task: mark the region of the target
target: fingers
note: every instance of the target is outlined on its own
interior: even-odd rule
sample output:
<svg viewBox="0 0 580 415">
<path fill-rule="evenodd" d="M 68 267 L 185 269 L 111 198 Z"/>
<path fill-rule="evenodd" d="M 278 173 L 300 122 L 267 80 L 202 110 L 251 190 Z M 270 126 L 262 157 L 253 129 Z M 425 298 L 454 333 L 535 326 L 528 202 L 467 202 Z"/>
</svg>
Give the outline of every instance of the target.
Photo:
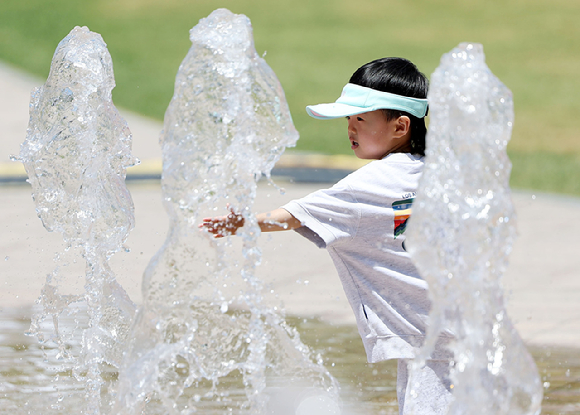
<svg viewBox="0 0 580 415">
<path fill-rule="evenodd" d="M 203 218 L 201 223 L 197 226 L 200 230 L 204 230 L 214 235 L 215 238 L 219 238 L 235 234 L 239 228 L 244 225 L 244 219 L 242 215 L 238 214 L 232 209 L 230 209 L 230 213 L 226 216 L 214 217 L 215 218 L 209 217 Z"/>
<path fill-rule="evenodd" d="M 226 221 L 225 217 L 221 218 L 206 218 L 202 219 L 202 223 L 198 224 L 198 228 L 206 231 L 216 236 L 216 237 L 220 237 L 224 236 L 223 234 L 226 229 Z"/>
</svg>

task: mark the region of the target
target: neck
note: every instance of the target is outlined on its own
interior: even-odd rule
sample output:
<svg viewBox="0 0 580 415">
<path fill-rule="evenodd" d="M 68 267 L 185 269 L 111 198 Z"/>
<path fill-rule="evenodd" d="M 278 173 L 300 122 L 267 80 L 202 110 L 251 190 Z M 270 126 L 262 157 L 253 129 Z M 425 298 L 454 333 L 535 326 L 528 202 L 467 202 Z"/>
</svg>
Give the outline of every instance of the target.
<svg viewBox="0 0 580 415">
<path fill-rule="evenodd" d="M 412 152 L 412 148 L 410 140 L 410 136 L 407 137 L 402 139 L 394 144 L 392 148 L 381 157 L 381 159 L 385 157 L 390 154 L 397 153 L 410 153 Z"/>
</svg>

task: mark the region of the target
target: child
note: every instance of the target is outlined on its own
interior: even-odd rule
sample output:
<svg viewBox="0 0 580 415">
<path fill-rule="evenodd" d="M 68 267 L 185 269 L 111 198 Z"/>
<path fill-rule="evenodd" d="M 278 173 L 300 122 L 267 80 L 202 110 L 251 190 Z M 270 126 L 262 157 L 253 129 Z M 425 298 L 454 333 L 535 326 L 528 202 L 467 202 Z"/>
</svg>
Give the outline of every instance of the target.
<svg viewBox="0 0 580 415">
<path fill-rule="evenodd" d="M 400 414 L 410 413 L 405 404 L 413 397 L 415 415 L 445 414 L 451 401 L 451 386 L 448 379 L 449 358 L 442 347 L 443 337 L 413 385 L 407 388 L 409 359 L 414 358 L 414 350 L 423 344 L 430 304 L 426 282 L 422 280 L 405 249 L 405 229 L 423 166 L 426 129 L 424 119 L 427 112 L 427 79 L 410 61 L 400 58 L 385 58 L 370 62 L 356 71 L 335 103 L 310 106 L 306 109 L 309 115 L 319 119 L 346 118 L 348 122 L 348 136 L 352 149 L 357 157 L 374 161 L 354 172 L 329 189 L 320 190 L 275 210 L 256 216 L 262 232 L 293 229 L 319 246 L 327 249 L 335 265 L 354 313 L 369 363 L 398 358 L 397 394 Z M 201 227 L 218 237 L 233 234 L 245 223 L 242 216 L 232 212 L 226 217 L 204 218 Z"/>
</svg>

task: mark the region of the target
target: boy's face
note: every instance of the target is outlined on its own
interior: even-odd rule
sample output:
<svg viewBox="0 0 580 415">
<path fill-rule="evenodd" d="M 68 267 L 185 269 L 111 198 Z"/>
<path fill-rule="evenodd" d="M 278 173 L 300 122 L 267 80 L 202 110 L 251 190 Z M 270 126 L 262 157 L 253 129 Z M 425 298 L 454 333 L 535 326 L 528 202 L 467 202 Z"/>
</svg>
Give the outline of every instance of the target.
<svg viewBox="0 0 580 415">
<path fill-rule="evenodd" d="M 388 121 L 385 114 L 382 110 L 378 110 L 346 117 L 348 121 L 348 136 L 351 143 L 351 148 L 359 159 L 381 159 L 387 155 L 394 152 L 407 152 L 410 148 L 410 121 L 408 117 L 404 116 Z"/>
</svg>

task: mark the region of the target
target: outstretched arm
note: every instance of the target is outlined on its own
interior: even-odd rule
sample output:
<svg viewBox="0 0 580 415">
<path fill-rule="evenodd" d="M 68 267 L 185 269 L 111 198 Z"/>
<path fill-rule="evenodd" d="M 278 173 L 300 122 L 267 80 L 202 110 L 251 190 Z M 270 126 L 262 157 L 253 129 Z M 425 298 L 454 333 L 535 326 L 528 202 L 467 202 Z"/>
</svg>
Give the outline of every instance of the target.
<svg viewBox="0 0 580 415">
<path fill-rule="evenodd" d="M 302 226 L 300 222 L 286 210 L 281 207 L 270 212 L 258 214 L 256 218 L 262 232 L 269 232 L 295 229 Z M 223 216 L 212 218 L 204 218 L 199 227 L 206 230 L 217 238 L 235 234 L 244 224 L 244 219 L 242 215 L 238 214 L 231 210 L 227 216 Z"/>
<path fill-rule="evenodd" d="M 301 222 L 286 210 L 282 208 L 279 208 L 269 212 L 258 214 L 257 217 L 258 223 L 262 232 L 268 232 L 290 230 L 298 228 L 302 226 Z"/>
</svg>

